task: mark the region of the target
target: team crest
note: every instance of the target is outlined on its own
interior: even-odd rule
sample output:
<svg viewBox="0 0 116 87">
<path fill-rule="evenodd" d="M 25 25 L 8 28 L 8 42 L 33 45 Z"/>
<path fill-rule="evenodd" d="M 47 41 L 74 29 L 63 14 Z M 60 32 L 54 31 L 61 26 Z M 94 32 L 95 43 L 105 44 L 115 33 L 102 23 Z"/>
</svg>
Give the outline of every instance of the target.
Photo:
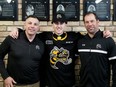
<svg viewBox="0 0 116 87">
<path fill-rule="evenodd" d="M 51 67 L 55 69 L 60 69 L 55 65 L 59 62 L 60 62 L 65 65 L 70 65 L 68 64 L 72 63 L 72 59 L 70 58 L 69 57 L 69 51 L 61 47 L 59 50 L 59 48 L 55 46 L 51 51 L 50 54 L 50 61 Z"/>
<path fill-rule="evenodd" d="M 97 44 L 96 47 L 98 49 L 102 48 L 101 45 L 102 44 Z"/>
</svg>

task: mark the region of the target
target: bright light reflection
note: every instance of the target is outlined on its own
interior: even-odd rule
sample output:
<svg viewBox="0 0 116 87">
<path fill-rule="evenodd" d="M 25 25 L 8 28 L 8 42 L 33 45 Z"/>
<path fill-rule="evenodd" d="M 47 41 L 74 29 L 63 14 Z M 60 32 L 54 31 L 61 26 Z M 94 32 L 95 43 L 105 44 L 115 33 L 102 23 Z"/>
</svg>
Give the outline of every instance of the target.
<svg viewBox="0 0 116 87">
<path fill-rule="evenodd" d="M 8 3 L 12 2 L 10 1 L 12 0 L 7 0 Z"/>
<path fill-rule="evenodd" d="M 103 0 L 96 0 L 95 3 L 97 4 L 101 2 Z"/>
</svg>

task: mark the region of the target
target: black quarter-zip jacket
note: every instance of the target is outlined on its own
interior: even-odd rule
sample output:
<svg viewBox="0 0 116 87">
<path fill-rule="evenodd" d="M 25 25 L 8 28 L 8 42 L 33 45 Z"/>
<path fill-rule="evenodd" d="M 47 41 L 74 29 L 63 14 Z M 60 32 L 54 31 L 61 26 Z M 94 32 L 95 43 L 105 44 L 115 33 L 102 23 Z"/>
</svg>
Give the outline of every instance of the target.
<svg viewBox="0 0 116 87">
<path fill-rule="evenodd" d="M 32 84 L 38 81 L 39 81 L 40 76 L 39 75 L 40 60 L 42 57 L 44 50 L 44 45 L 40 39 L 39 39 L 37 34 L 35 38 L 32 42 L 31 41 L 30 43 L 25 34 L 25 31 L 24 31 L 22 32 L 21 32 L 18 38 L 19 39 L 14 39 L 11 37 L 10 36 L 6 37 L 6 38 L 3 42 L 0 47 L 0 72 L 3 78 L 4 79 L 5 79 L 9 76 L 11 76 L 17 83 L 18 84 Z M 3 60 L 4 58 L 4 57 L 8 52 L 8 59 L 7 68 L 5 69 Z"/>
<path fill-rule="evenodd" d="M 103 33 L 100 31 L 98 31 L 93 38 L 90 38 L 88 34 L 82 39 L 78 42 L 78 51 L 80 56 L 81 62 L 80 80 L 80 87 L 111 87 L 109 86 L 110 80 L 110 61 L 115 61 L 115 66 L 116 64 L 116 47 L 115 43 L 111 37 L 107 38 L 103 38 Z M 113 73 L 115 73 L 113 77 L 114 82 L 115 84 L 116 76 L 115 77 L 116 72 L 115 71 L 116 67 L 114 68 L 113 69 Z M 115 85 L 114 87 L 116 87 Z"/>
</svg>

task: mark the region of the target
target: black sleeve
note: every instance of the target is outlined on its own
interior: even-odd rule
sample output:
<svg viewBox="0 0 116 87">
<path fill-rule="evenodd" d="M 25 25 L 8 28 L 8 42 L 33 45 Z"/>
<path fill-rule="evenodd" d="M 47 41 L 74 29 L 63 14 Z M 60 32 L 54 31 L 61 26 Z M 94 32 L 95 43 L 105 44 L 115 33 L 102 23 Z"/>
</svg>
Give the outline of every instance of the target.
<svg viewBox="0 0 116 87">
<path fill-rule="evenodd" d="M 78 40 L 82 39 L 85 35 L 80 33 L 79 31 L 77 34 L 78 36 Z"/>
<path fill-rule="evenodd" d="M 109 38 L 106 39 L 108 39 L 106 43 L 108 43 L 107 48 L 108 46 L 108 54 L 109 60 L 113 60 L 111 61 L 116 60 L 116 45 L 114 41 L 110 36 Z"/>
<path fill-rule="evenodd" d="M 112 87 L 116 87 L 116 60 L 111 60 L 113 61 L 110 61 L 112 65 Z"/>
<path fill-rule="evenodd" d="M 18 29 L 19 34 L 20 33 L 24 31 L 23 29 L 19 28 Z"/>
<path fill-rule="evenodd" d="M 44 36 L 44 33 L 39 33 L 38 35 L 41 40 L 43 40 Z"/>
<path fill-rule="evenodd" d="M 108 55 L 110 62 L 112 65 L 112 87 L 116 87 L 116 45 L 114 41 L 111 37 L 110 37 L 106 39 L 110 39 L 106 41 L 109 41 L 106 43 L 109 43 L 108 49 L 109 47 L 108 51 Z"/>
<path fill-rule="evenodd" d="M 39 37 L 40 39 L 44 44 L 45 38 L 46 40 L 46 35 L 48 35 L 48 32 L 43 32 L 39 33 Z"/>
<path fill-rule="evenodd" d="M 84 38 L 85 35 L 80 33 L 81 32 L 77 32 L 77 36 L 75 36 L 79 38 L 77 38 L 76 47 L 76 51 L 78 56 L 79 56 L 78 53 L 78 41 L 83 38 Z"/>
<path fill-rule="evenodd" d="M 0 46 L 0 71 L 1 75 L 3 78 L 4 79 L 5 79 L 9 76 L 7 70 L 5 69 L 4 58 L 5 56 L 8 52 L 10 48 L 10 42 L 9 44 L 10 40 L 11 37 L 9 35 L 8 38 L 7 36 L 5 40 L 4 40 Z"/>
</svg>

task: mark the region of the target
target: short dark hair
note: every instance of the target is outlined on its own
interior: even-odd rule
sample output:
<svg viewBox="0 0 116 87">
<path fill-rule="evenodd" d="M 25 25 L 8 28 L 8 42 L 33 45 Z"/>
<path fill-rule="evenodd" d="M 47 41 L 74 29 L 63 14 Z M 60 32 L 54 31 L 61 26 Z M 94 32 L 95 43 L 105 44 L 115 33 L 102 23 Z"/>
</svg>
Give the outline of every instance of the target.
<svg viewBox="0 0 116 87">
<path fill-rule="evenodd" d="M 86 15 L 94 14 L 92 15 L 94 15 L 96 20 L 100 20 L 99 19 L 96 13 L 94 12 L 88 12 L 84 14 L 83 18 L 84 22 L 86 20 L 84 20 Z"/>
<path fill-rule="evenodd" d="M 39 22 L 39 18 L 37 16 L 33 15 L 30 15 L 26 17 L 25 20 L 29 18 L 36 18 Z"/>
</svg>

